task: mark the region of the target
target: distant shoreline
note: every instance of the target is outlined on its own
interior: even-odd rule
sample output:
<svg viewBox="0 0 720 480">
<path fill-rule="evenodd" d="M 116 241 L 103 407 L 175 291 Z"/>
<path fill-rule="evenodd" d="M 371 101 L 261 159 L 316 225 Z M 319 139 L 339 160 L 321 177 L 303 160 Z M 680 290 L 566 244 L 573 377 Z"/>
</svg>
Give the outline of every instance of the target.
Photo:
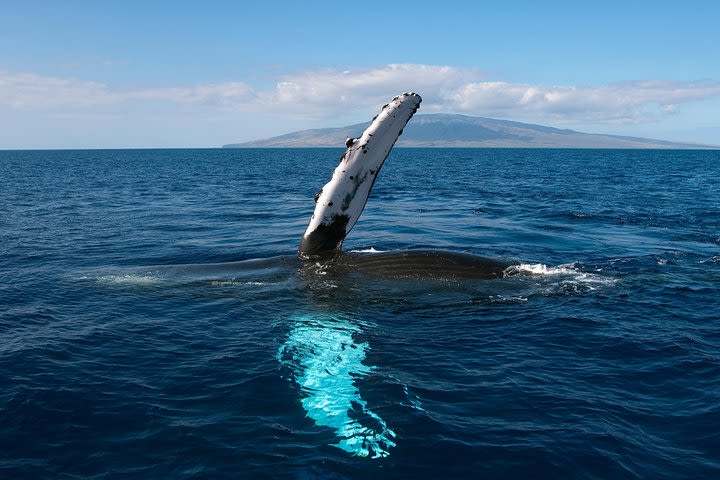
<svg viewBox="0 0 720 480">
<path fill-rule="evenodd" d="M 342 146 L 268 146 L 264 147 L 223 145 L 219 147 L 131 147 L 109 148 L 39 148 L 17 149 L 0 149 L 0 153 L 11 152 L 38 152 L 55 151 L 59 152 L 86 151 L 147 151 L 151 150 L 164 151 L 191 150 L 294 150 L 298 149 L 307 150 L 336 150 L 341 151 L 346 148 Z M 518 147 L 511 146 L 505 147 L 486 147 L 440 146 L 406 146 L 398 145 L 393 149 L 410 149 L 465 150 L 577 150 L 595 150 L 662 151 L 715 151 L 720 150 L 720 146 L 668 147 Z"/>
<path fill-rule="evenodd" d="M 454 114 L 420 114 L 413 118 L 396 144 L 397 148 L 521 148 L 646 149 L 711 150 L 720 149 L 720 145 L 710 145 L 691 142 L 661 140 L 629 136 L 590 133 L 514 121 Z M 356 137 L 365 129 L 366 123 L 340 127 L 301 130 L 274 137 L 245 142 L 224 144 L 222 148 L 326 148 L 342 147 L 347 138 Z"/>
</svg>

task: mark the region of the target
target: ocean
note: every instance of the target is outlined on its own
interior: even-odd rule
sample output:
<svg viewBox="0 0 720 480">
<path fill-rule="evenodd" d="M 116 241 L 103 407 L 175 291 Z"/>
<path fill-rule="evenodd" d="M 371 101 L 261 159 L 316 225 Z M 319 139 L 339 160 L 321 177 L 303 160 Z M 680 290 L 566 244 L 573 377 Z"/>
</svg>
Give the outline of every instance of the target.
<svg viewBox="0 0 720 480">
<path fill-rule="evenodd" d="M 0 479 L 210 478 L 387 479 L 407 478 L 660 479 L 720 478 L 720 151 L 485 149 L 395 149 L 387 160 L 361 218 L 345 242 L 345 249 L 367 253 L 424 248 L 460 251 L 515 263 L 512 274 L 496 280 L 457 281 L 388 279 L 352 271 L 336 276 L 322 267 L 303 268 L 294 254 L 314 207 L 313 198 L 337 164 L 341 149 L 183 149 L 163 150 L 0 151 Z"/>
</svg>

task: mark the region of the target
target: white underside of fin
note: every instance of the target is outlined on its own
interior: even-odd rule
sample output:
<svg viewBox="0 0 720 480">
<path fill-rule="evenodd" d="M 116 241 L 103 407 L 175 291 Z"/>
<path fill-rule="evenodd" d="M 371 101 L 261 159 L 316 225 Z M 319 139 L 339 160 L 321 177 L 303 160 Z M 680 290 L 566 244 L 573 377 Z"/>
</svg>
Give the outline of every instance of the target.
<svg viewBox="0 0 720 480">
<path fill-rule="evenodd" d="M 358 139 L 348 139 L 346 152 L 342 155 L 340 163 L 336 168 L 331 179 L 322 189 L 316 199 L 316 208 L 301 242 L 300 253 L 312 253 L 340 248 L 343 240 L 353 227 L 362 213 L 375 180 L 387 156 L 407 123 L 419 107 L 422 98 L 414 93 L 405 93 L 394 98 L 389 104 L 385 105 L 380 113 Z"/>
</svg>

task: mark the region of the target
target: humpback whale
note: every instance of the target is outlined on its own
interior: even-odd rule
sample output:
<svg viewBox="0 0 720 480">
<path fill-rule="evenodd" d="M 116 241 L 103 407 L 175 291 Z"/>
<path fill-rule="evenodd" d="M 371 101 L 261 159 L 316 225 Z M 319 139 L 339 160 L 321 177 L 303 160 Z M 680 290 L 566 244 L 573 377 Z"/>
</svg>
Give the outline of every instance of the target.
<svg viewBox="0 0 720 480">
<path fill-rule="evenodd" d="M 318 427 L 330 430 L 335 439 L 332 445 L 352 455 L 369 458 L 386 458 L 401 438 L 386 419 L 388 410 L 370 402 L 361 393 L 362 379 L 375 372 L 368 355 L 370 348 L 361 315 L 353 313 L 353 304 L 358 300 L 353 289 L 338 287 L 334 280 L 356 271 L 376 276 L 404 279 L 465 280 L 500 278 L 510 272 L 508 263 L 465 253 L 434 250 L 414 250 L 374 253 L 342 252 L 342 244 L 361 215 L 380 170 L 403 129 L 420 106 L 421 97 L 414 93 L 403 93 L 385 105 L 360 137 L 346 139 L 346 149 L 330 180 L 315 196 L 316 206 L 299 246 L 298 254 L 228 263 L 196 265 L 174 265 L 126 270 L 124 275 L 102 276 L 115 283 L 147 283 L 159 278 L 169 281 L 178 278 L 184 281 L 212 281 L 212 285 L 241 284 L 261 284 L 287 271 L 300 272 L 313 307 L 283 315 L 283 322 L 289 325 L 287 337 L 278 348 L 276 356 L 284 376 L 297 388 L 298 396 L 306 417 Z M 417 399 L 408 401 L 412 408 L 421 408 Z"/>
<path fill-rule="evenodd" d="M 307 228 L 300 241 L 298 256 L 301 262 L 301 272 L 307 271 L 310 279 L 317 273 L 325 274 L 332 272 L 341 276 L 348 271 L 359 271 L 372 275 L 395 278 L 451 280 L 503 278 L 510 264 L 465 253 L 428 250 L 370 253 L 342 253 L 342 244 L 362 213 L 380 170 L 399 136 L 420 105 L 421 97 L 415 93 L 403 93 L 386 104 L 359 138 L 347 138 L 346 148 L 331 178 L 315 196 L 316 205 Z M 364 363 L 368 344 L 353 338 L 361 331 L 343 315 L 335 316 L 316 312 L 295 314 L 289 338 L 278 350 L 277 359 L 289 369 L 291 379 L 300 389 L 303 408 L 316 425 L 334 429 L 338 441 L 333 445 L 354 455 L 373 458 L 387 457 L 395 444 L 396 434 L 380 416 L 370 409 L 360 393 L 356 380 L 373 370 Z"/>
<path fill-rule="evenodd" d="M 359 138 L 347 138 L 345 151 L 329 182 L 322 187 L 315 197 L 316 206 L 306 230 L 301 239 L 298 253 L 301 259 L 330 259 L 336 268 L 348 268 L 380 276 L 395 278 L 427 278 L 451 280 L 500 278 L 504 275 L 510 263 L 452 251 L 415 250 L 369 254 L 342 253 L 342 245 L 363 211 L 374 183 L 387 157 L 406 125 L 420 106 L 422 100 L 419 94 L 408 92 L 397 96 L 386 104 Z"/>
</svg>

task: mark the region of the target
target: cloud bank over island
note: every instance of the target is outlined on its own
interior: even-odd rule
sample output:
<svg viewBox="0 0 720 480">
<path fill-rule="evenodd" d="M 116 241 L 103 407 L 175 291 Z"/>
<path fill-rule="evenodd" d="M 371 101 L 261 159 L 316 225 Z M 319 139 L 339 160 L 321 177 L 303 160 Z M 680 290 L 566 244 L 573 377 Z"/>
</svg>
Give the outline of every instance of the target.
<svg viewBox="0 0 720 480">
<path fill-rule="evenodd" d="M 204 110 L 253 114 L 258 112 L 311 120 L 323 120 L 356 112 L 361 116 L 386 102 L 391 96 L 406 90 L 419 91 L 423 96 L 423 112 L 447 112 L 503 118 L 540 121 L 559 125 L 586 124 L 633 124 L 656 121 L 679 111 L 686 104 L 720 96 L 720 82 L 708 80 L 683 82 L 658 79 L 628 81 L 598 85 L 547 85 L 498 81 L 475 68 L 414 64 L 391 64 L 346 70 L 325 68 L 303 70 L 278 76 L 270 86 L 257 86 L 241 79 L 231 82 L 187 85 L 145 86 L 107 84 L 90 80 L 0 70 L 0 106 L 11 111 L 40 112 L 61 111 L 100 113 L 131 105 L 151 106 L 157 110 L 178 105 L 190 106 Z"/>
<path fill-rule="evenodd" d="M 512 81 L 476 68 L 408 63 L 351 68 L 316 68 L 259 72 L 250 78 L 239 74 L 221 82 L 135 83 L 136 74 L 119 80 L 75 77 L 66 75 L 0 70 L 0 148 L 116 148 L 139 147 L 208 147 L 224 144 L 229 140 L 246 141 L 279 135 L 290 131 L 345 125 L 367 121 L 394 95 L 409 90 L 419 92 L 423 98 L 422 113 L 451 113 L 519 121 L 609 134 L 639 136 L 700 143 L 717 143 L 714 123 L 708 123 L 707 112 L 720 102 L 720 82 L 709 80 L 686 81 L 654 79 L 587 85 L 557 85 Z"/>
</svg>

